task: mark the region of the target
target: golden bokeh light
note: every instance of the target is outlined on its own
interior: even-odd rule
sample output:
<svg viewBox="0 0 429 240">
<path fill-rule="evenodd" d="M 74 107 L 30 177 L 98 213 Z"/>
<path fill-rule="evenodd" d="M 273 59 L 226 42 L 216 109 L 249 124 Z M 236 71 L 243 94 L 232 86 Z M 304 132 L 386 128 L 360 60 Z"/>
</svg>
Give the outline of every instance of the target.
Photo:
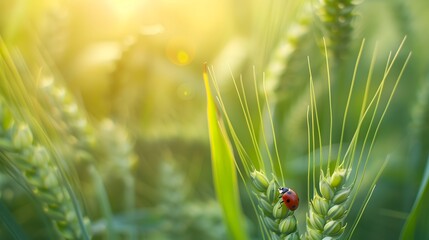
<svg viewBox="0 0 429 240">
<path fill-rule="evenodd" d="M 166 55 L 170 62 L 171 62 L 176 65 L 183 66 L 190 64 L 192 62 L 195 50 L 192 41 L 182 37 L 174 37 L 167 43 L 165 51 Z"/>
</svg>

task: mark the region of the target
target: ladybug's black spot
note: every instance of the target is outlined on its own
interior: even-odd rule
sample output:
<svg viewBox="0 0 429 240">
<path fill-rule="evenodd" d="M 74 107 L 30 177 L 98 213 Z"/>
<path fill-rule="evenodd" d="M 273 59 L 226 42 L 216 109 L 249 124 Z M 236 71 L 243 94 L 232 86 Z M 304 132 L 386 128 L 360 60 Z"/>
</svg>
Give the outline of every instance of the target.
<svg viewBox="0 0 429 240">
<path fill-rule="evenodd" d="M 290 191 L 286 192 L 288 195 L 291 195 L 292 193 L 293 192 Z"/>
<path fill-rule="evenodd" d="M 290 208 L 293 210 L 297 209 L 296 208 L 296 205 L 294 205 Z"/>
<path fill-rule="evenodd" d="M 290 199 L 288 199 L 285 201 L 289 203 L 290 201 Z"/>
</svg>

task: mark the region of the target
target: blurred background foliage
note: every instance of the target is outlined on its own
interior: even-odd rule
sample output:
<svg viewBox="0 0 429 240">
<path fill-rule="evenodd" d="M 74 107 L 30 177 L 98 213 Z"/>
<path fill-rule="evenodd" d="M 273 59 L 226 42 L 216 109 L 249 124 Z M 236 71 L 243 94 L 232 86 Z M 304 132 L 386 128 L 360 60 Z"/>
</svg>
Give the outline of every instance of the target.
<svg viewBox="0 0 429 240">
<path fill-rule="evenodd" d="M 323 36 L 321 23 L 317 21 L 316 1 L 170 0 L 92 0 L 88 1 L 44 0 L 40 1 L 20 0 L 0 0 L 0 36 L 10 49 L 18 50 L 34 75 L 46 68 L 70 92 L 95 129 L 100 128 L 98 139 L 106 139 L 99 144 L 105 149 L 120 145 L 121 136 L 108 131 L 110 118 L 125 131 L 135 153 L 131 173 L 135 194 L 131 202 L 136 206 L 130 215 L 123 201 L 121 184 L 110 173 L 107 157 L 100 153 L 95 153 L 102 167 L 100 173 L 111 209 L 113 230 L 119 237 L 132 236 L 153 239 L 224 239 L 227 235 L 213 191 L 207 129 L 205 92 L 201 74 L 204 61 L 214 66 L 215 73 L 229 106 L 239 134 L 248 131 L 239 116 L 234 117 L 234 109 L 239 109 L 230 75 L 243 75 L 244 83 L 251 90 L 254 67 L 256 76 L 260 79 L 282 38 L 296 22 L 309 30 L 294 43 L 295 51 L 280 77 L 280 83 L 268 92 L 274 103 L 274 119 L 287 181 L 296 189 L 306 190 L 307 164 L 304 160 L 307 152 L 305 112 L 308 104 L 308 76 L 307 55 L 312 61 L 313 69 L 323 78 L 324 65 L 320 42 Z M 362 60 L 362 72 L 358 79 L 365 79 L 375 42 L 379 42 L 379 56 L 375 66 L 381 74 L 389 51 L 395 50 L 404 36 L 408 37 L 400 57 L 405 58 L 410 50 L 413 56 L 386 117 L 373 152 L 373 159 L 384 159 L 390 155 L 390 161 L 354 235 L 355 239 L 393 239 L 399 236 L 414 203 L 420 186 L 428 186 L 422 181 L 429 153 L 428 131 L 429 71 L 428 25 L 429 17 L 426 13 L 429 6 L 427 1 L 374 0 L 361 2 L 357 5 L 349 51 L 341 63 L 342 73 L 333 88 L 339 93 L 335 106 L 340 110 L 344 105 L 340 94 L 347 94 L 348 84 L 362 39 L 366 38 L 367 43 Z M 1 176 L 1 198 L 11 215 L 27 235 L 42 239 L 47 235 L 41 215 L 31 203 L 32 199 L 16 190 L 16 184 L 5 176 Z M 98 208 L 93 184 L 80 185 L 81 197 L 95 230 L 103 233 L 108 224 Z M 247 216 L 248 232 L 254 238 L 260 237 L 249 201 L 242 197 L 244 212 Z M 1 237 L 9 235 L 4 224 L 0 230 Z M 359 99 L 352 108 L 359 114 Z M 364 86 L 365 81 L 358 81 L 358 86 Z M 77 172 L 77 178 L 86 178 Z M 392 71 L 399 72 L 400 66 Z M 107 235 L 94 235 L 100 238 Z"/>
</svg>

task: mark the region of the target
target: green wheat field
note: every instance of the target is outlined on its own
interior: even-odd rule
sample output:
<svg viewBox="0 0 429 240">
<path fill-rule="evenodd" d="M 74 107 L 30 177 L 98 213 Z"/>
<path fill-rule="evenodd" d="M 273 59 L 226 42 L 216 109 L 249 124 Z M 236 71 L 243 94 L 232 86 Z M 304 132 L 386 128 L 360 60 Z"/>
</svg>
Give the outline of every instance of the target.
<svg viewBox="0 0 429 240">
<path fill-rule="evenodd" d="M 371 0 L 354 1 L 348 0 L 219 0 L 41 0 L 0 0 L 0 239 L 66 239 L 187 240 L 368 239 L 429 239 L 429 27 L 429 1 Z"/>
</svg>

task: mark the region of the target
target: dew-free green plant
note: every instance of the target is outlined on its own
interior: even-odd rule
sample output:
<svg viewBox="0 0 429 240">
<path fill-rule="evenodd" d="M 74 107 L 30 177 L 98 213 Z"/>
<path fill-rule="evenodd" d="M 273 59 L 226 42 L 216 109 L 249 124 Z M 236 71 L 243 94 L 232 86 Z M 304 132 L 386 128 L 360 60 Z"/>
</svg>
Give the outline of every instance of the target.
<svg viewBox="0 0 429 240">
<path fill-rule="evenodd" d="M 55 118 L 57 129 L 61 133 L 66 135 L 66 139 L 71 147 L 71 158 L 75 158 L 76 162 L 84 162 L 97 165 L 103 175 L 103 178 L 107 179 L 113 176 L 120 178 L 126 178 L 133 175 L 131 173 L 132 166 L 136 163 L 137 159 L 134 149 L 134 145 L 131 136 L 124 127 L 110 119 L 104 119 L 97 123 L 93 121 L 88 117 L 86 112 L 69 90 L 62 86 L 52 77 L 46 77 L 41 81 L 40 88 L 44 94 L 40 97 L 47 101 Z M 130 181 L 129 179 L 123 181 Z"/>
<path fill-rule="evenodd" d="M 263 221 L 266 228 L 264 230 L 270 232 L 269 236 L 273 239 L 281 239 L 285 238 L 290 239 L 299 239 L 299 235 L 297 227 L 297 221 L 293 211 L 289 210 L 280 200 L 279 188 L 279 184 L 274 179 L 269 181 L 264 173 L 255 170 L 250 175 L 253 186 L 253 191 L 256 197 L 260 214 L 263 218 L 260 220 Z"/>
<path fill-rule="evenodd" d="M 161 221 L 156 231 L 148 236 L 149 239 L 191 239 L 197 236 L 204 239 L 222 239 L 227 237 L 225 226 L 222 221 L 222 214 L 218 204 L 214 201 L 210 201 L 206 203 L 193 200 L 190 196 L 190 191 L 192 188 L 186 174 L 181 170 L 173 160 L 169 153 L 165 153 L 164 156 L 165 161 L 161 162 L 159 167 L 157 176 L 158 180 L 158 184 L 157 189 L 160 189 L 157 196 L 160 200 L 154 209 L 154 213 Z"/>
<path fill-rule="evenodd" d="M 89 220 L 84 214 L 67 176 L 64 172 L 65 164 L 63 155 L 53 147 L 52 142 L 46 138 L 46 134 L 32 116 L 28 116 L 31 110 L 24 108 L 29 106 L 29 99 L 24 99 L 24 88 L 20 88 L 22 83 L 21 75 L 18 70 L 8 49 L 4 44 L 0 41 L 0 67 L 1 71 L 0 82 L 2 89 L 0 93 L 0 117 L 1 161 L 3 166 L 7 166 L 12 176 L 20 181 L 24 188 L 33 195 L 41 209 L 51 221 L 53 230 L 55 229 L 59 238 L 68 239 L 89 239 Z"/>
<path fill-rule="evenodd" d="M 63 86 L 59 82 L 52 74 L 44 77 L 40 82 L 39 87 L 42 93 L 40 95 L 41 100 L 46 101 L 47 109 L 49 109 L 55 120 L 57 131 L 66 135 L 65 139 L 72 147 L 76 151 L 73 155 L 76 161 L 96 161 L 93 156 L 89 156 L 93 152 L 96 144 L 96 131 L 81 106 L 72 94 Z"/>
<path fill-rule="evenodd" d="M 42 100 L 45 100 L 55 118 L 57 131 L 64 135 L 63 139 L 67 142 L 66 146 L 67 157 L 76 165 L 78 169 L 81 168 L 91 176 L 93 183 L 87 187 L 90 188 L 96 185 L 101 195 L 106 196 L 99 198 L 99 202 L 104 202 L 102 209 L 107 220 L 112 218 L 110 203 L 103 183 L 107 183 L 120 180 L 124 186 L 123 191 L 123 208 L 128 212 L 132 212 L 135 206 L 135 183 L 132 168 L 138 159 L 134 151 L 134 144 L 127 130 L 119 124 L 109 119 L 104 119 L 97 124 L 90 120 L 86 113 L 73 95 L 66 88 L 62 86 L 52 77 L 46 77 L 41 81 L 40 88 L 44 94 L 40 94 Z M 89 195 L 93 190 L 88 189 L 86 193 Z"/>
<path fill-rule="evenodd" d="M 217 94 L 219 107 L 223 114 L 221 117 L 226 121 L 232 139 L 241 161 L 234 161 L 247 190 L 254 193 L 255 200 L 251 202 L 256 213 L 262 234 L 270 239 L 321 239 L 325 238 L 336 239 L 342 236 L 346 230 L 348 214 L 356 202 L 358 192 L 366 192 L 365 202 L 360 206 L 359 214 L 352 222 L 346 235 L 351 236 L 371 196 L 382 170 L 374 176 L 369 190 L 360 189 L 366 176 L 366 170 L 371 158 L 371 152 L 382 121 L 389 106 L 410 56 L 405 61 L 391 88 L 386 90 L 387 80 L 393 65 L 396 61 L 402 47 L 403 41 L 396 52 L 387 62 L 386 67 L 376 90 L 370 95 L 370 86 L 373 73 L 374 60 L 369 69 L 367 83 L 363 92 L 360 112 L 356 127 L 350 126 L 348 117 L 350 104 L 354 95 L 354 88 L 359 64 L 364 44 L 363 43 L 357 59 L 347 98 L 340 130 L 338 153 L 336 157 L 333 153 L 333 112 L 330 71 L 326 44 L 325 46 L 327 74 L 329 117 L 328 140 L 323 136 L 317 101 L 319 97 L 316 93 L 311 67 L 309 62 L 310 76 L 309 86 L 310 100 L 307 120 L 308 132 L 308 194 L 309 206 L 306 218 L 306 232 L 299 236 L 297 220 L 293 211 L 288 211 L 280 202 L 277 190 L 280 182 L 284 185 L 284 177 L 287 173 L 278 154 L 274 127 L 270 118 L 271 125 L 266 129 L 262 123 L 263 118 L 261 101 L 267 103 L 268 97 L 265 90 L 264 98 L 259 99 L 256 78 L 254 82 L 257 108 L 256 120 L 252 116 L 242 80 L 238 84 L 233 80 L 246 125 L 248 129 L 256 155 L 250 155 L 244 147 L 232 121 L 229 117 L 227 108 L 213 72 L 212 73 L 213 84 Z M 265 137 L 265 131 L 271 132 L 274 140 L 272 148 L 274 152 L 272 155 Z M 346 140 L 344 134 L 346 127 L 354 129 L 350 140 Z M 327 144 L 328 153 L 326 161 L 323 149 L 324 144 Z M 255 126 L 261 126 L 260 133 L 256 133 Z M 272 179 L 266 175 L 267 169 L 273 175 Z M 380 165 L 381 169 L 385 168 L 386 162 Z M 211 88 L 206 79 L 206 88 Z M 246 183 L 251 181 L 252 188 Z M 213 107 L 211 111 L 220 111 Z M 213 120 L 208 124 L 217 124 Z M 212 146 L 219 143 L 212 141 Z M 348 147 L 343 151 L 343 144 Z M 255 136 L 262 136 L 260 140 Z M 267 110 L 270 117 L 269 106 Z M 223 134 L 224 139 L 229 138 Z M 266 155 L 261 155 L 264 150 Z M 268 161 L 263 160 L 266 156 Z"/>
<path fill-rule="evenodd" d="M 352 23 L 355 14 L 355 1 L 349 0 L 324 0 L 320 1 L 320 5 L 318 11 L 319 17 L 322 23 L 323 33 L 327 40 L 327 44 L 329 51 L 333 56 L 335 63 L 345 56 L 349 49 L 348 49 L 352 39 L 353 26 Z"/>
<path fill-rule="evenodd" d="M 306 36 L 310 33 L 310 28 L 311 18 L 309 17 L 310 11 L 309 12 L 310 7 L 306 5 L 302 7 L 305 10 L 300 12 L 300 15 L 297 21 L 292 23 L 287 29 L 285 29 L 279 41 L 276 45 L 271 57 L 270 57 L 265 70 L 266 87 L 269 92 L 277 90 L 281 94 L 285 94 L 285 91 L 288 91 L 286 87 L 281 85 L 291 86 L 290 79 L 285 78 L 284 75 L 287 70 L 292 70 L 288 66 L 293 63 L 293 57 L 300 48 L 301 45 Z M 280 86 L 282 89 L 279 91 Z"/>
<path fill-rule="evenodd" d="M 336 168 L 331 176 L 321 176 L 319 182 L 320 196 L 317 192 L 309 204 L 309 211 L 307 215 L 307 229 L 303 239 L 321 239 L 325 237 L 336 238 L 342 235 L 346 227 L 344 220 L 347 214 L 348 208 L 347 203 L 350 193 L 350 187 L 344 186 L 346 174 L 345 168 Z"/>
</svg>

